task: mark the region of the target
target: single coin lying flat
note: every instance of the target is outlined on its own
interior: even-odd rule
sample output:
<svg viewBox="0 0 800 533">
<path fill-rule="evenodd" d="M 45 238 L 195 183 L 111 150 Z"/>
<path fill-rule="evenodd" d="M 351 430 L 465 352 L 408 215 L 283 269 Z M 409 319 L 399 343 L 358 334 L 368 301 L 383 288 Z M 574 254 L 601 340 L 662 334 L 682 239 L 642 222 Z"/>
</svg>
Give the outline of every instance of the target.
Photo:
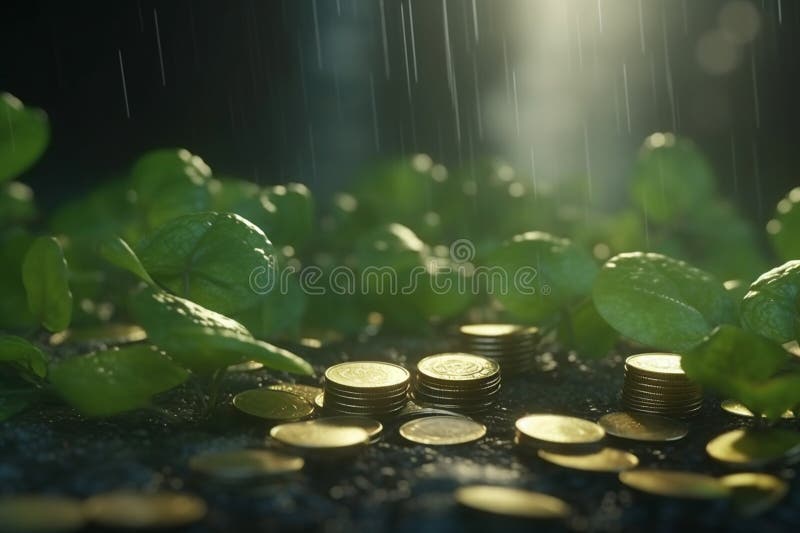
<svg viewBox="0 0 800 533">
<path fill-rule="evenodd" d="M 451 445 L 462 444 L 478 440 L 486 435 L 486 427 L 470 418 L 459 416 L 430 416 L 409 421 L 402 425 L 399 430 L 401 436 L 412 442 L 428 445 Z"/>
<path fill-rule="evenodd" d="M 571 512 L 570 506 L 562 500 L 546 494 L 503 486 L 475 485 L 458 488 L 454 495 L 457 503 L 467 508 L 482 512 L 516 518 L 537 519 L 558 519 L 567 517 Z"/>
<path fill-rule="evenodd" d="M 628 412 L 616 412 L 605 415 L 598 420 L 598 424 L 610 435 L 620 438 L 649 442 L 667 442 L 681 439 L 688 434 L 688 424 L 678 420 L 656 415 Z"/>
</svg>

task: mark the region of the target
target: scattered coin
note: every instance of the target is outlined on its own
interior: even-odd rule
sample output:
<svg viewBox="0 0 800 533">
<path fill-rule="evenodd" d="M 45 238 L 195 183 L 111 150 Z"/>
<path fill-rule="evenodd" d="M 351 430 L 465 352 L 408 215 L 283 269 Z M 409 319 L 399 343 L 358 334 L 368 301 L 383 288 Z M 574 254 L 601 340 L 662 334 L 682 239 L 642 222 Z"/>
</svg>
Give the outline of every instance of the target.
<svg viewBox="0 0 800 533">
<path fill-rule="evenodd" d="M 266 388 L 272 390 L 276 390 L 291 393 L 301 397 L 313 403 L 317 395 L 323 393 L 322 388 L 303 384 L 280 383 L 267 386 Z"/>
<path fill-rule="evenodd" d="M 661 416 L 642 413 L 624 412 L 616 412 L 605 415 L 599 419 L 598 423 L 608 434 L 616 437 L 639 441 L 654 442 L 665 442 L 678 440 L 688 435 L 688 426 L 685 422 Z"/>
<path fill-rule="evenodd" d="M 722 401 L 720 405 L 723 410 L 735 415 L 745 417 L 755 417 L 754 413 L 741 403 L 731 399 L 727 399 Z M 791 419 L 795 418 L 794 411 L 788 410 L 780 416 L 784 419 Z"/>
<path fill-rule="evenodd" d="M 322 423 L 316 420 L 300 422 L 283 424 L 273 427 L 270 432 L 271 437 L 282 444 L 299 451 L 317 453 L 347 453 L 355 451 L 367 445 L 371 439 L 369 433 L 361 427 L 351 426 L 339 426 Z"/>
<path fill-rule="evenodd" d="M 400 435 L 411 442 L 428 445 L 451 445 L 462 444 L 478 440 L 486 435 L 486 426 L 466 417 L 456 416 L 432 416 L 413 420 L 402 425 L 399 430 Z"/>
<path fill-rule="evenodd" d="M 90 520 L 102 526 L 109 527 L 137 529 L 178 527 L 196 522 L 205 516 L 207 509 L 203 500 L 191 495 L 171 492 L 141 493 L 126 491 L 118 491 L 93 496 L 84 502 L 84 511 Z"/>
<path fill-rule="evenodd" d="M 531 414 L 518 419 L 515 424 L 520 443 L 534 445 L 547 444 L 572 445 L 589 444 L 599 442 L 605 435 L 604 429 L 596 423 L 575 417 L 546 414 Z"/>
<path fill-rule="evenodd" d="M 217 452 L 207 452 L 196 455 L 190 459 L 189 466 L 193 470 L 212 477 L 228 481 L 236 481 L 247 480 L 266 476 L 286 474 L 302 470 L 305 461 L 301 458 L 268 450 L 242 449 Z"/>
<path fill-rule="evenodd" d="M 20 495 L 0 499 L 0 532 L 6 533 L 53 533 L 73 531 L 82 528 L 86 522 L 80 502 L 69 498 L 50 496 Z"/>
<path fill-rule="evenodd" d="M 775 428 L 761 430 L 757 429 L 739 429 L 727 432 L 720 435 L 708 442 L 706 449 L 709 456 L 718 461 L 739 466 L 759 467 L 786 459 L 795 459 L 800 453 L 800 432 Z"/>
<path fill-rule="evenodd" d="M 767 510 L 777 504 L 788 493 L 788 484 L 782 480 L 770 474 L 746 472 L 728 475 L 719 479 L 731 492 L 735 507 L 739 513 L 748 516 L 755 516 Z"/>
<path fill-rule="evenodd" d="M 327 417 L 319 418 L 314 421 L 318 424 L 327 425 L 335 427 L 358 427 L 364 429 L 368 434 L 371 440 L 373 440 L 380 436 L 384 426 L 378 421 L 367 417 L 359 416 L 333 416 Z"/>
<path fill-rule="evenodd" d="M 656 495 L 681 499 L 694 499 L 703 500 L 728 498 L 730 491 L 720 480 L 711 476 L 689 472 L 643 469 L 636 469 L 619 473 L 619 478 L 622 483 L 634 489 Z"/>
<path fill-rule="evenodd" d="M 545 494 L 508 487 L 484 485 L 475 485 L 458 488 L 455 492 L 455 499 L 458 504 L 470 509 L 492 514 L 516 518 L 535 519 L 559 519 L 567 517 L 571 512 L 571 507 L 561 499 Z"/>
<path fill-rule="evenodd" d="M 573 454 L 564 454 L 554 453 L 544 450 L 539 450 L 538 454 L 540 458 L 546 461 L 563 467 L 581 470 L 599 472 L 619 472 L 635 468 L 639 462 L 637 456 L 629 452 L 612 448 L 604 448 L 599 451 L 594 453 L 577 455 Z"/>
<path fill-rule="evenodd" d="M 289 421 L 302 419 L 312 414 L 314 409 L 311 403 L 298 395 L 284 391 L 265 389 L 252 389 L 237 394 L 233 399 L 233 405 L 244 413 L 271 421 Z"/>
<path fill-rule="evenodd" d="M 264 368 L 263 363 L 255 361 L 246 361 L 244 362 L 235 364 L 227 367 L 227 371 L 235 373 L 244 372 L 250 372 L 260 370 Z"/>
</svg>

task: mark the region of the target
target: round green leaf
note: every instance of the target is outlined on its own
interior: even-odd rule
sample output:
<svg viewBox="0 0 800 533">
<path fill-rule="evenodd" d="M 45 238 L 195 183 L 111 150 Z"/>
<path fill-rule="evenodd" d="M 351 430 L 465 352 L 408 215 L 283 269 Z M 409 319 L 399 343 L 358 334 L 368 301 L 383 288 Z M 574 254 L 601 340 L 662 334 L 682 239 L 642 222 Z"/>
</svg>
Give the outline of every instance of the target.
<svg viewBox="0 0 800 533">
<path fill-rule="evenodd" d="M 57 391 L 63 396 L 65 400 L 85 414 L 92 416 L 107 416 L 149 405 L 151 397 L 181 384 L 189 377 L 187 372 L 153 347 L 142 344 L 70 358 L 51 368 L 50 380 Z"/>
<path fill-rule="evenodd" d="M 647 138 L 641 150 L 635 167 L 632 185 L 632 196 L 634 201 L 650 219 L 660 222 L 674 220 L 701 205 L 714 194 L 715 180 L 711 166 L 696 146 L 689 140 L 675 137 L 672 133 L 655 133 Z"/>
<path fill-rule="evenodd" d="M 744 328 L 780 343 L 785 343 L 798 338 L 795 329 L 795 322 L 800 314 L 796 306 L 797 299 L 800 295 L 800 260 L 794 260 L 786 263 L 763 274 L 751 285 L 740 306 L 741 321 Z"/>
<path fill-rule="evenodd" d="M 44 354 L 40 349 L 23 338 L 11 335 L 0 334 L 0 361 L 11 362 L 18 364 L 29 370 L 36 375 L 43 378 L 47 373 L 47 362 Z"/>
<path fill-rule="evenodd" d="M 131 184 L 136 196 L 136 204 L 142 212 L 146 226 L 151 230 L 157 228 L 168 221 L 182 215 L 208 210 L 212 199 L 207 185 L 212 171 L 201 158 L 184 149 L 161 149 L 148 152 L 137 160 L 131 171 Z"/>
<path fill-rule="evenodd" d="M 541 232 L 529 232 L 517 236 L 488 254 L 486 260 L 472 276 L 483 276 L 490 285 L 487 289 L 504 307 L 519 318 L 532 322 L 538 322 L 548 318 L 590 292 L 597 268 L 591 256 L 568 240 Z"/>
<path fill-rule="evenodd" d="M 659 349 L 674 351 L 686 350 L 697 344 L 719 324 L 732 321 L 735 315 L 734 305 L 722 284 L 709 274 L 686 263 L 660 254 L 636 252 L 617 255 L 605 264 L 597 277 L 593 291 L 594 304 L 600 315 L 615 329 L 623 335 L 643 344 Z"/>
<path fill-rule="evenodd" d="M 29 249 L 22 264 L 22 277 L 27 295 L 29 308 L 32 313 L 49 331 L 56 332 L 61 331 L 67 328 L 70 322 L 72 311 L 72 296 L 68 284 L 69 270 L 61 246 L 54 237 L 40 237 L 35 240 Z"/>
<path fill-rule="evenodd" d="M 784 260 L 800 259 L 800 187 L 795 187 L 777 204 L 775 217 L 767 223 L 767 232 L 774 249 L 779 257 Z"/>
<path fill-rule="evenodd" d="M 175 293 L 190 299 L 209 309 L 225 314 L 234 314 L 257 304 L 260 296 L 251 286 L 251 277 L 257 274 L 261 283 L 268 283 L 267 278 L 275 276 L 273 245 L 260 229 L 239 215 L 208 212 L 183 216 L 168 222 L 139 245 L 137 251 L 143 267 L 157 283 Z"/>
<path fill-rule="evenodd" d="M 270 220 L 266 222 L 263 228 L 273 242 L 279 246 L 290 245 L 297 248 L 302 247 L 309 239 L 313 230 L 314 216 L 314 204 L 310 190 L 304 185 L 296 182 L 267 188 L 261 201 L 271 203 L 276 209 L 270 213 Z"/>
<path fill-rule="evenodd" d="M 0 93 L 0 182 L 16 178 L 37 161 L 46 148 L 49 141 L 49 126 L 46 114 L 39 109 L 25 107 L 22 102 L 9 93 Z"/>
<path fill-rule="evenodd" d="M 133 315 L 146 331 L 149 340 L 165 350 L 183 366 L 199 373 L 206 374 L 245 361 L 259 361 L 269 368 L 302 374 L 312 374 L 313 370 L 309 364 L 293 353 L 254 338 L 243 325 L 232 319 L 203 307 L 191 301 L 147 287 L 133 296 L 131 308 Z"/>
</svg>

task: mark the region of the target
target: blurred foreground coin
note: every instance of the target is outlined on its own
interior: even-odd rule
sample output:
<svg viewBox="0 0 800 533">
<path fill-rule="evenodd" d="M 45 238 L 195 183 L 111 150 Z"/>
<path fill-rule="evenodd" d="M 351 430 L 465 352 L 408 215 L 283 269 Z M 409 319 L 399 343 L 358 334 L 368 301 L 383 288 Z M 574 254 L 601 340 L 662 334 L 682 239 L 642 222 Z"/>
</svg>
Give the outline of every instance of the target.
<svg viewBox="0 0 800 533">
<path fill-rule="evenodd" d="M 788 493 L 788 483 L 770 474 L 747 472 L 749 473 L 738 473 L 725 476 L 719 479 L 723 484 L 731 490 L 736 510 L 741 514 L 747 516 L 755 516 L 767 510 L 777 504 Z"/>
<path fill-rule="evenodd" d="M 126 491 L 118 491 L 93 496 L 84 502 L 84 511 L 90 520 L 102 526 L 134 529 L 178 527 L 196 522 L 205 516 L 207 509 L 203 500 L 191 495 L 171 492 L 141 493 Z"/>
<path fill-rule="evenodd" d="M 486 427 L 470 418 L 458 416 L 432 416 L 413 420 L 402 425 L 399 430 L 400 435 L 411 442 L 428 445 L 451 445 L 462 444 L 478 440 L 486 434 Z"/>
<path fill-rule="evenodd" d="M 547 414 L 531 414 L 518 419 L 515 423 L 518 445 L 537 447 L 551 445 L 584 445 L 597 443 L 604 438 L 605 432 L 603 428 L 593 422 L 575 417 Z"/>
<path fill-rule="evenodd" d="M 0 499 L 0 532 L 7 533 L 52 533 L 73 531 L 83 527 L 86 521 L 82 509 L 81 502 L 68 498 L 49 496 L 22 495 Z"/>
<path fill-rule="evenodd" d="M 800 432 L 774 428 L 761 430 L 753 429 L 739 429 L 727 432 L 720 435 L 708 442 L 706 449 L 709 456 L 718 461 L 738 466 L 759 467 L 787 459 L 796 459 L 800 453 Z"/>
<path fill-rule="evenodd" d="M 542 519 L 557 519 L 567 517 L 571 512 L 570 506 L 560 499 L 541 493 L 501 486 L 479 485 L 460 487 L 455 493 L 455 500 L 461 505 L 470 509 L 487 513 L 517 518 Z"/>
<path fill-rule="evenodd" d="M 247 414 L 272 421 L 292 421 L 301 419 L 311 415 L 314 409 L 311 403 L 298 395 L 284 391 L 265 389 L 252 389 L 237 394 L 233 399 L 233 405 L 239 410 Z"/>
<path fill-rule="evenodd" d="M 304 462 L 302 458 L 267 450 L 243 449 L 217 452 L 208 452 L 196 455 L 190 459 L 189 466 L 193 470 L 215 478 L 227 481 L 243 481 L 268 476 L 285 474 L 298 471 L 302 469 Z"/>
<path fill-rule="evenodd" d="M 639 465 L 639 461 L 637 456 L 629 452 L 612 448 L 604 448 L 597 452 L 588 454 L 561 454 L 549 452 L 545 450 L 538 450 L 538 456 L 543 460 L 562 467 L 580 470 L 598 472 L 619 472 L 632 469 Z"/>
<path fill-rule="evenodd" d="M 658 470 L 638 469 L 619 473 L 619 478 L 622 483 L 637 490 L 660 496 L 682 499 L 710 500 L 728 498 L 730 490 L 722 482 L 711 476 L 689 472 Z"/>
<path fill-rule="evenodd" d="M 301 453 L 310 454 L 315 454 L 314 457 L 325 459 L 357 451 L 366 446 L 370 441 L 370 435 L 363 427 L 330 425 L 316 420 L 283 424 L 271 428 L 270 434 L 272 438 L 288 447 Z"/>
<path fill-rule="evenodd" d="M 722 409 L 729 413 L 739 416 L 752 418 L 756 415 L 741 403 L 731 399 L 727 399 L 722 401 L 720 405 Z M 780 416 L 784 419 L 795 419 L 795 414 L 790 410 L 788 410 Z"/>
</svg>

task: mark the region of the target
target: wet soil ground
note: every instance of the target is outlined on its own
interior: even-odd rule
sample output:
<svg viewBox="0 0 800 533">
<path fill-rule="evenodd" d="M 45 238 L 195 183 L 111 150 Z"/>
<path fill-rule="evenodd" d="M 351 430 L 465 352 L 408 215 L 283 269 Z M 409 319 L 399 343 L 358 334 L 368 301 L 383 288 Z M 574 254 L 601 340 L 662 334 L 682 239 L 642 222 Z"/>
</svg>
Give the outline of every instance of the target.
<svg viewBox="0 0 800 533">
<path fill-rule="evenodd" d="M 0 490 L 1 494 L 44 493 L 83 497 L 117 488 L 185 490 L 205 498 L 210 510 L 206 518 L 186 531 L 275 531 L 282 530 L 443 532 L 561 529 L 592 531 L 672 531 L 682 528 L 707 531 L 800 531 L 800 483 L 796 466 L 779 465 L 767 470 L 790 482 L 791 490 L 781 504 L 756 518 L 741 518 L 728 502 L 686 502 L 640 494 L 621 485 L 616 476 L 563 469 L 514 450 L 514 420 L 528 412 L 550 412 L 594 419 L 619 408 L 623 358 L 619 356 L 597 361 L 582 361 L 568 354 L 555 352 L 542 370 L 504 381 L 499 405 L 481 419 L 488 427 L 488 436 L 476 443 L 452 447 L 428 447 L 406 443 L 397 435 L 397 424 L 387 421 L 383 438 L 352 460 L 309 462 L 299 475 L 244 485 L 224 485 L 196 476 L 186 467 L 190 457 L 200 451 L 270 446 L 267 423 L 233 412 L 229 399 L 235 392 L 294 378 L 265 371 L 232 374 L 226 379 L 224 404 L 209 421 L 196 419 L 195 396 L 188 390 L 174 391 L 158 400 L 168 411 L 187 420 L 173 421 L 145 410 L 104 420 L 85 419 L 60 404 L 41 405 L 0 424 Z M 465 512 L 453 503 L 454 488 L 473 483 L 509 485 L 544 492 L 560 497 L 572 505 L 576 514 L 565 523 L 554 525 L 523 523 Z M 685 470 L 721 475 L 732 471 L 705 456 L 706 441 L 726 430 L 756 422 L 722 412 L 716 398 L 707 398 L 701 414 L 691 421 L 689 436 L 674 443 L 653 445 L 610 439 L 609 445 L 626 449 L 638 455 L 642 466 Z M 313 361 L 320 374 L 326 365 L 348 359 L 381 359 L 412 365 L 421 356 L 447 348 L 447 340 L 374 339 L 365 343 L 345 343 L 317 349 L 299 347 L 295 350 Z M 796 420 L 780 424 L 800 429 Z"/>
</svg>

